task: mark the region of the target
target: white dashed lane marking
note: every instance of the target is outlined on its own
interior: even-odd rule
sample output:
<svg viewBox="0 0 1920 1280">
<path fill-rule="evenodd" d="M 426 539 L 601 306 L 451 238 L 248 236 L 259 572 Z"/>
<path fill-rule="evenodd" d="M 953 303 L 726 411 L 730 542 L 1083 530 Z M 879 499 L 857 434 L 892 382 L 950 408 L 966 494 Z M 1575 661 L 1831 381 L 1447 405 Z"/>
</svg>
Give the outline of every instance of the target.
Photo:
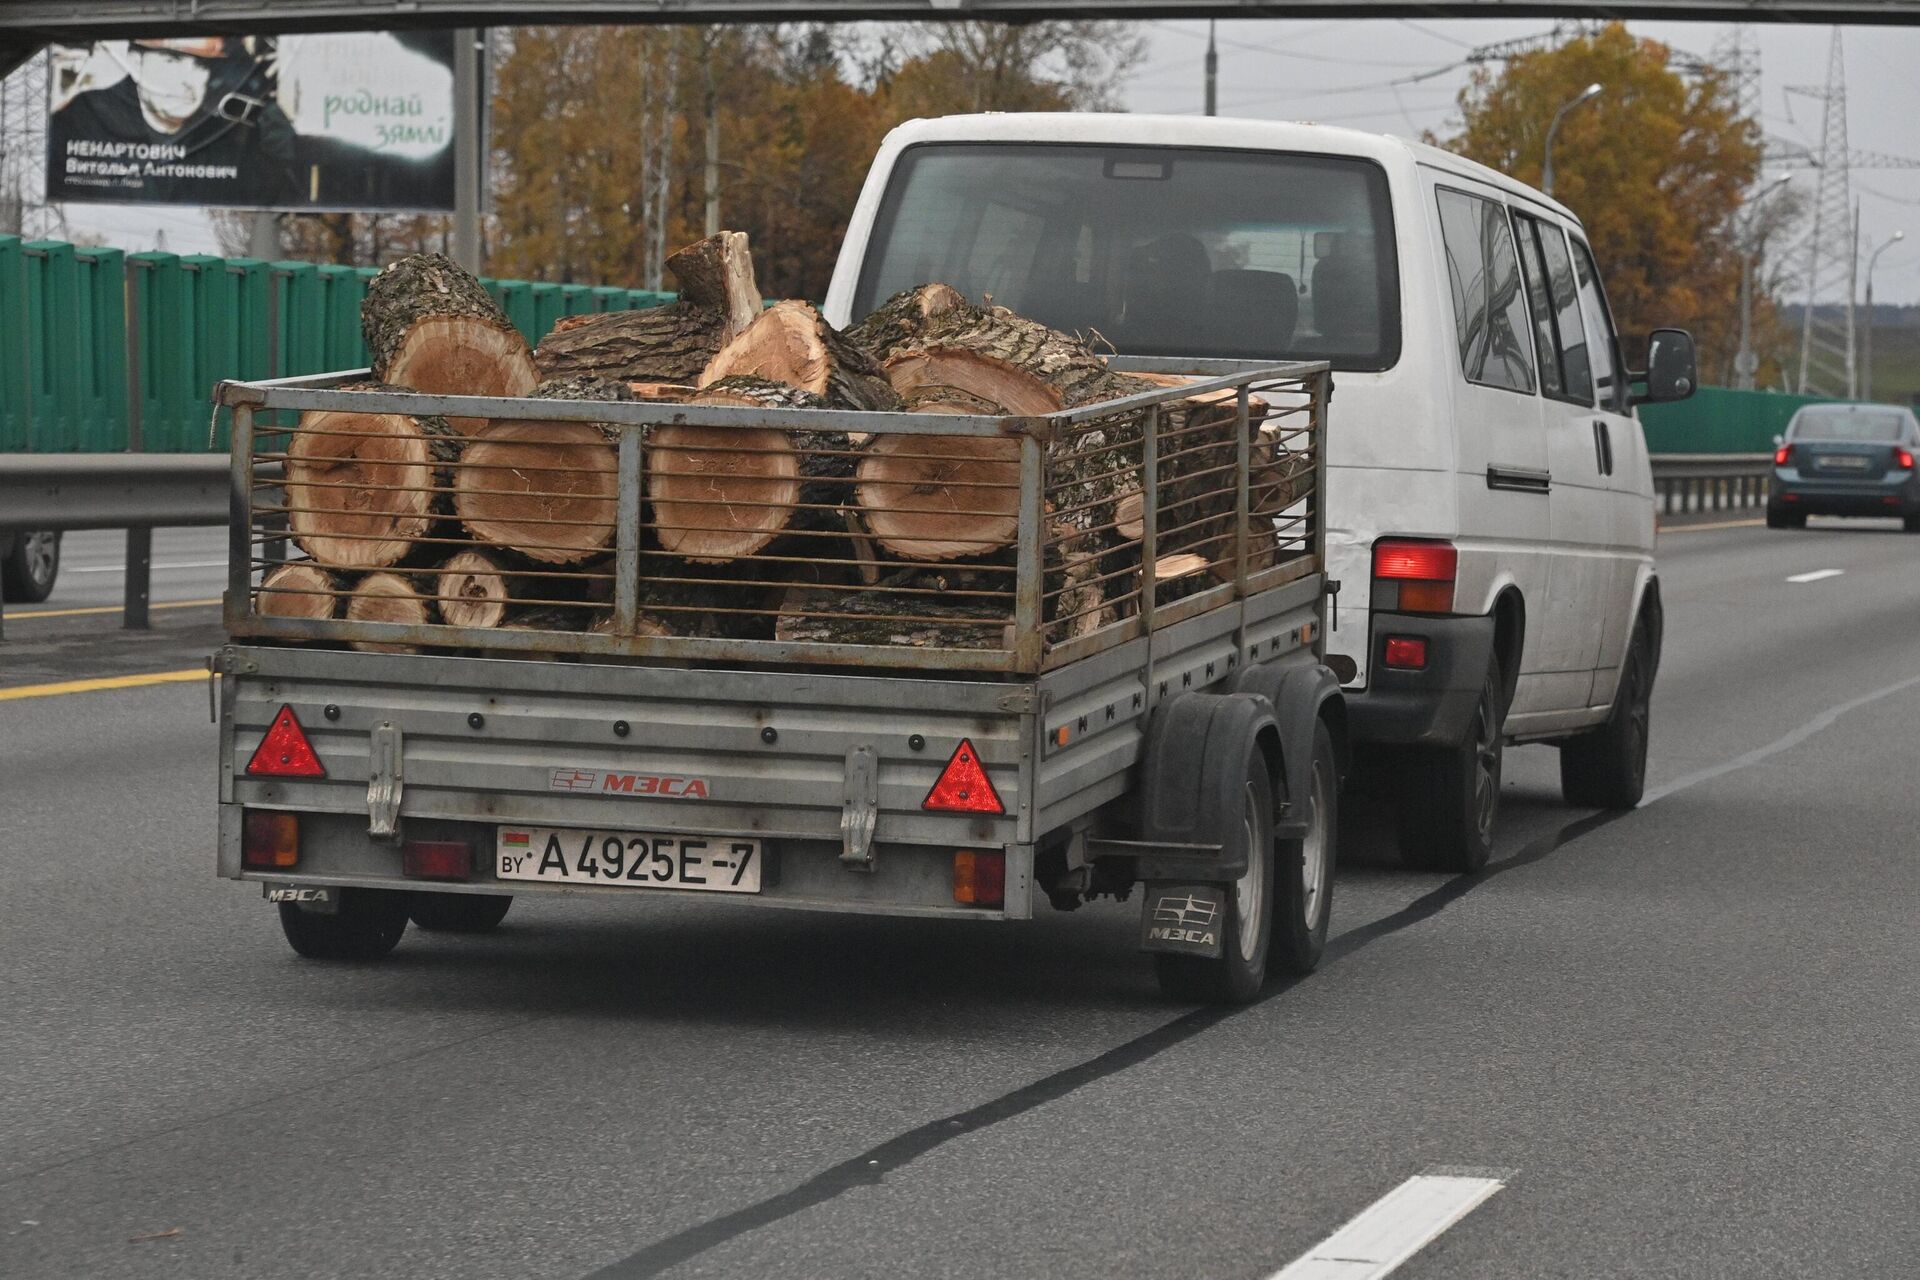
<svg viewBox="0 0 1920 1280">
<path fill-rule="evenodd" d="M 1789 576 L 1785 580 L 1791 583 L 1806 583 L 1843 575 L 1845 571 L 1840 569 L 1828 568 Z"/>
<path fill-rule="evenodd" d="M 1511 1175 L 1511 1170 L 1436 1170 L 1411 1177 L 1361 1212 L 1318 1245 L 1272 1276 L 1269 1280 L 1377 1280 L 1388 1275 L 1501 1189 Z"/>
</svg>

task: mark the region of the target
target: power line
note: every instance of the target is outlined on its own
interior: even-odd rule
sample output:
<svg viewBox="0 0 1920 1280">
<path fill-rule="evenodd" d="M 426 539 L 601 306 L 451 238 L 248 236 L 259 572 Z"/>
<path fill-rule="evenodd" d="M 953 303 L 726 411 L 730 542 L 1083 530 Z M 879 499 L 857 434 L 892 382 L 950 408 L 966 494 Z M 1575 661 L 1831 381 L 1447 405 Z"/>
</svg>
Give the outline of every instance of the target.
<svg viewBox="0 0 1920 1280">
<path fill-rule="evenodd" d="M 1432 65 L 1426 61 L 1414 62 L 1394 60 L 1378 60 L 1350 58 L 1337 55 L 1317 54 L 1222 38 L 1218 43 L 1237 49 L 1280 57 L 1325 64 L 1393 68 L 1417 68 Z M 1191 32 L 1163 21 L 1151 21 L 1148 25 L 1196 39 L 1207 39 L 1201 32 Z"/>
</svg>

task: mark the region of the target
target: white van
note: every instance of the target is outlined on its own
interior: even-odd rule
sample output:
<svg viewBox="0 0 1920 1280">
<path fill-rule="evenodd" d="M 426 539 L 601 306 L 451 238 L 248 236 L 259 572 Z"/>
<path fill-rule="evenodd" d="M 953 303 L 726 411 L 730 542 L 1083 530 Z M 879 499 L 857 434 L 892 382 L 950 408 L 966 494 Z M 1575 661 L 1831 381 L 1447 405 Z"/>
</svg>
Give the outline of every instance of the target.
<svg viewBox="0 0 1920 1280">
<path fill-rule="evenodd" d="M 1633 404 L 1688 396 L 1695 382 L 1692 339 L 1679 330 L 1658 330 L 1649 342 L 1651 375 L 1628 373 L 1581 224 L 1564 206 L 1490 169 L 1420 143 L 1315 124 L 1113 114 L 996 114 L 909 122 L 885 139 L 854 211 L 826 302 L 827 318 L 844 327 L 899 290 L 937 280 L 1064 330 L 1098 335 L 1120 352 L 1169 361 L 1327 359 L 1335 372 L 1329 436 L 1328 573 L 1340 583 L 1330 661 L 1346 686 L 1355 750 L 1391 774 L 1403 854 L 1417 866 L 1473 871 L 1491 851 L 1504 742 L 1558 742 L 1566 800 L 1579 806 L 1632 807 L 1642 795 L 1650 698 L 1662 634 L 1649 463 Z"/>
</svg>

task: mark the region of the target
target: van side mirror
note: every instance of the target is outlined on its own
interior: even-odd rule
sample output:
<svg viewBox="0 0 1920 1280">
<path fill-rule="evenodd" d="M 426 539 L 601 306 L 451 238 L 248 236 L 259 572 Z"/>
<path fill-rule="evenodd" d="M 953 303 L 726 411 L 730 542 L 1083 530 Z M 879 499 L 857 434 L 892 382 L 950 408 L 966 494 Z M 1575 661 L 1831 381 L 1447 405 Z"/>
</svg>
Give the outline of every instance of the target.
<svg viewBox="0 0 1920 1280">
<path fill-rule="evenodd" d="M 1629 374 L 1633 381 L 1645 383 L 1644 389 L 1633 394 L 1634 403 L 1664 403 L 1684 400 L 1692 396 L 1698 385 L 1696 348 L 1690 333 L 1680 329 L 1663 328 L 1652 331 L 1648 341 L 1648 368 L 1644 374 Z"/>
</svg>

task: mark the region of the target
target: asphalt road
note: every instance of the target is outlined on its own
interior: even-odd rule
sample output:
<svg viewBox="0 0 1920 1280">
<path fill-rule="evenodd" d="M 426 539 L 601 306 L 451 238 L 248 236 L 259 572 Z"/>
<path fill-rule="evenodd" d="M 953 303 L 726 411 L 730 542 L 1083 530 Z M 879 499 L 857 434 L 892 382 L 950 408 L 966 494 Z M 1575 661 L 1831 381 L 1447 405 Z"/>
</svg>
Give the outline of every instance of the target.
<svg viewBox="0 0 1920 1280">
<path fill-rule="evenodd" d="M 1662 551 L 1669 634 L 1655 701 L 1651 802 L 1611 821 L 1560 806 L 1551 748 L 1511 752 L 1500 860 L 1477 879 L 1405 874 L 1383 853 L 1379 822 L 1355 803 L 1335 900 L 1335 940 L 1320 972 L 1231 1015 L 1166 1004 L 1132 945 L 1133 911 L 1110 904 L 1003 928 L 761 912 L 702 902 L 518 902 L 499 934 L 477 941 L 411 934 L 387 963 L 339 968 L 297 961 L 256 891 L 212 877 L 214 735 L 197 684 L 0 702 L 0 1277 L 767 1277 L 1271 1275 L 1405 1179 L 1443 1165 L 1499 1170 L 1503 1188 L 1394 1273 L 1410 1278 L 1909 1276 L 1920 1266 L 1920 868 L 1914 837 L 1920 708 L 1920 539 L 1859 524 L 1778 534 L 1746 526 L 1668 534 Z M 185 640 L 150 637 L 163 670 Z"/>
</svg>

